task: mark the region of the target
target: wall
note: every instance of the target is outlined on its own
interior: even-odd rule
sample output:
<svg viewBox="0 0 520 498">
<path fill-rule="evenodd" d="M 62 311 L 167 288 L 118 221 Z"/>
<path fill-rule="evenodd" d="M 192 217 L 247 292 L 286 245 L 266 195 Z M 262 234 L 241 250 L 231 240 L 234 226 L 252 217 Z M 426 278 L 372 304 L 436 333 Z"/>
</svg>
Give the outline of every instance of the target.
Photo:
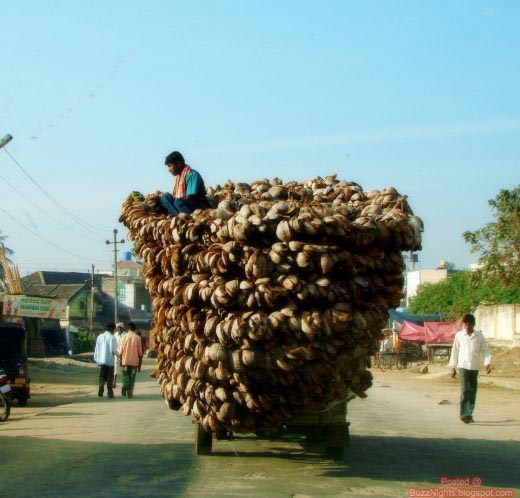
<svg viewBox="0 0 520 498">
<path fill-rule="evenodd" d="M 520 304 L 510 304 L 506 305 L 481 305 L 476 309 L 475 314 L 478 329 L 482 330 L 485 337 L 491 341 L 500 344 L 500 343 L 511 347 L 516 347 L 520 346 Z"/>
<path fill-rule="evenodd" d="M 85 289 L 83 289 L 75 295 L 70 299 L 68 303 L 69 313 L 69 319 L 86 319 L 88 316 L 89 292 Z"/>
<path fill-rule="evenodd" d="M 448 269 L 435 269 L 433 270 L 416 270 L 407 272 L 406 289 L 406 293 L 407 305 L 410 299 L 416 295 L 419 285 L 427 283 L 437 283 L 448 278 Z"/>
</svg>

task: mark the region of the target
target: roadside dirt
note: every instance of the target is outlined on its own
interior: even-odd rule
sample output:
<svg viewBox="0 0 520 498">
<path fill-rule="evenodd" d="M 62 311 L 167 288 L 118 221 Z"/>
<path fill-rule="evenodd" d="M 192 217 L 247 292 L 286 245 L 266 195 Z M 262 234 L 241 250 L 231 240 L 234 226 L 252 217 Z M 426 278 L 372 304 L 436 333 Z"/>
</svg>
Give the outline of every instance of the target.
<svg viewBox="0 0 520 498">
<path fill-rule="evenodd" d="M 516 363 L 520 356 L 520 348 L 513 349 L 492 349 L 492 372 L 488 375 L 482 370 L 479 375 L 479 379 L 477 399 L 477 414 L 494 415 L 499 418 L 508 419 L 516 418 L 520 412 L 520 369 Z M 406 368 L 401 370 L 394 369 L 383 372 L 376 368 L 371 369 L 374 379 L 383 383 L 390 382 L 400 388 L 421 393 L 440 404 L 458 406 L 460 388 L 458 376 L 454 380 L 451 376 L 451 370 L 447 365 L 448 359 L 440 357 L 435 359 L 435 363 L 421 362 L 410 364 Z M 421 374 L 420 369 L 426 365 L 428 373 Z"/>
</svg>

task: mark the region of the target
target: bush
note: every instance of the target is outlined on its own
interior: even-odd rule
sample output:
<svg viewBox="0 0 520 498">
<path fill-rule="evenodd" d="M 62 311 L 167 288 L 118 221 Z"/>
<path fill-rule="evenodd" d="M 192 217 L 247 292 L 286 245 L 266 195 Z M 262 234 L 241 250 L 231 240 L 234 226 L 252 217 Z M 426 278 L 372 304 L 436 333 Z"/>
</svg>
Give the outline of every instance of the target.
<svg viewBox="0 0 520 498">
<path fill-rule="evenodd" d="M 90 352 L 94 351 L 95 345 L 95 340 L 93 336 L 87 331 L 82 331 L 78 334 L 74 334 L 72 342 L 73 344 L 73 353 L 77 354 L 85 352 Z"/>
<path fill-rule="evenodd" d="M 461 271 L 454 274 L 446 280 L 435 284 L 424 284 L 419 286 L 417 295 L 411 299 L 408 312 L 415 314 L 432 314 L 439 313 L 448 314 L 450 318 L 456 318 L 477 308 L 479 304 L 486 302 L 496 304 L 503 304 L 520 303 L 520 289 L 515 286 L 508 286 L 495 282 L 486 281 L 473 272 L 467 271 Z"/>
</svg>

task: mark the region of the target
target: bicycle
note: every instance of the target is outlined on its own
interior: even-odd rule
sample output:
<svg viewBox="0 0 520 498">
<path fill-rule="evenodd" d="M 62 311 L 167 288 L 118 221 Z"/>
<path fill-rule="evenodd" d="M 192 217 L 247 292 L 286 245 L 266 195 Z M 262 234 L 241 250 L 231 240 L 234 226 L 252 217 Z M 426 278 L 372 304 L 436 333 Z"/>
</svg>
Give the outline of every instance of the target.
<svg viewBox="0 0 520 498">
<path fill-rule="evenodd" d="M 406 368 L 407 364 L 404 353 L 398 352 L 380 352 L 377 357 L 376 366 L 383 372 L 387 369 L 391 370 L 395 367 L 398 371 L 399 370 Z"/>
</svg>

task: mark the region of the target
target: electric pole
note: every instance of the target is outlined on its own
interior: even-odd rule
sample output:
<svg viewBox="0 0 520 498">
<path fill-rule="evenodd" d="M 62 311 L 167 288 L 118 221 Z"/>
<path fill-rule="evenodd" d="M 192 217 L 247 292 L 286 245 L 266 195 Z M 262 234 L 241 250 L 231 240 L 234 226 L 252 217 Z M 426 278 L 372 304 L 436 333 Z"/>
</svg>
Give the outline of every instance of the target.
<svg viewBox="0 0 520 498">
<path fill-rule="evenodd" d="M 10 134 L 6 134 L 3 138 L 0 139 L 0 149 L 2 148 L 10 142 L 13 138 Z"/>
<path fill-rule="evenodd" d="M 94 284 L 94 276 L 95 266 L 93 263 L 91 266 L 92 271 L 91 276 L 90 304 L 89 321 L 89 332 L 92 333 L 93 326 L 94 310 L 94 291 L 95 293 Z"/>
<path fill-rule="evenodd" d="M 112 244 L 114 245 L 114 305 L 114 321 L 117 325 L 118 319 L 118 283 L 117 262 L 117 255 L 118 251 L 117 246 L 118 244 L 122 244 L 125 242 L 123 238 L 118 242 L 117 237 L 118 230 L 114 228 L 113 233 L 113 242 L 106 240 L 105 242 L 107 245 Z"/>
</svg>

